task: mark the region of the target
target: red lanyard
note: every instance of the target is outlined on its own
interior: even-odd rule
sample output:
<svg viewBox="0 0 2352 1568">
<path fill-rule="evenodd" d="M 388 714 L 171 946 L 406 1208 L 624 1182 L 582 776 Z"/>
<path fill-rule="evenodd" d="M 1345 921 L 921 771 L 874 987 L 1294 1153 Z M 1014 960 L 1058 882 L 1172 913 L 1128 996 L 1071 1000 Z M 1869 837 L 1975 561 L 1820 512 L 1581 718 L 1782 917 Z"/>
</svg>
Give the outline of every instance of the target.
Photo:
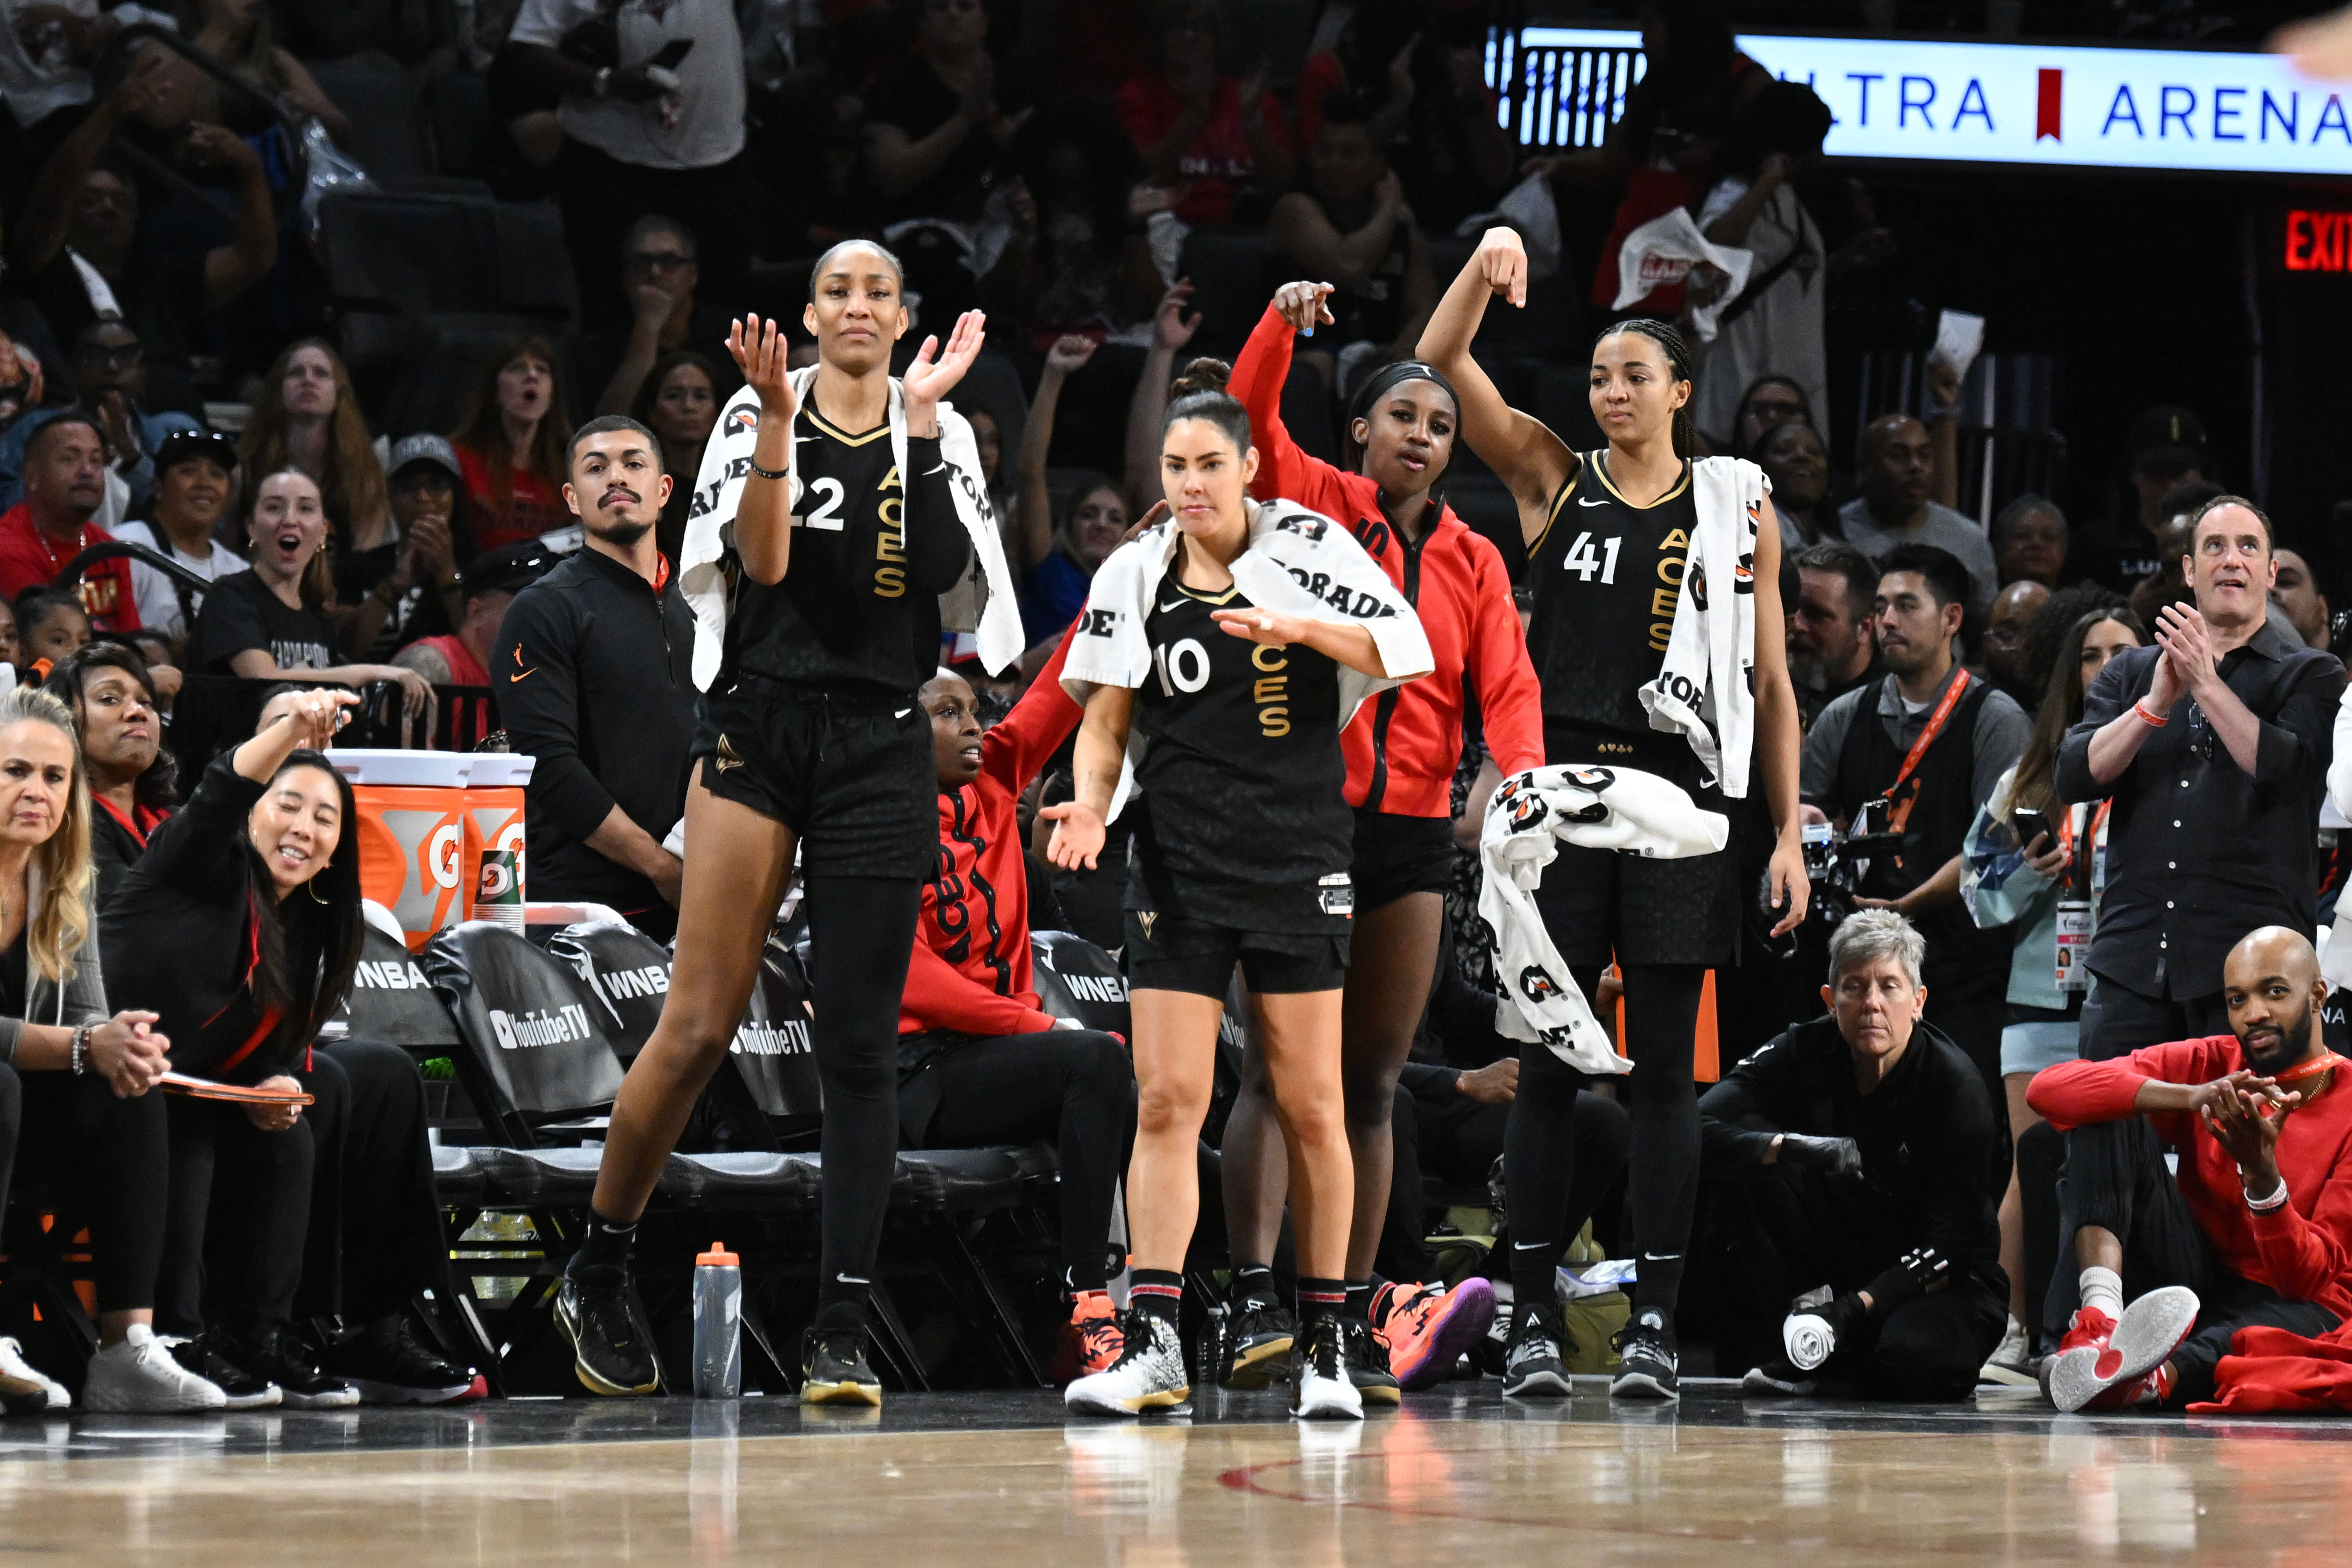
<svg viewBox="0 0 2352 1568">
<path fill-rule="evenodd" d="M 2074 810 L 2070 805 L 2059 818 L 2058 835 L 2062 848 L 2071 857 L 2074 841 Z M 2092 818 L 2089 828 L 2089 837 L 2095 845 L 2103 830 L 2112 805 L 2112 799 L 2100 801 Z"/>
<path fill-rule="evenodd" d="M 1895 779 L 1886 790 L 1885 795 L 1890 800 L 1896 794 L 1916 768 L 1929 747 L 1938 737 L 1971 679 L 1968 671 L 1962 669 L 1957 672 L 1951 683 L 1906 756 Z"/>
</svg>

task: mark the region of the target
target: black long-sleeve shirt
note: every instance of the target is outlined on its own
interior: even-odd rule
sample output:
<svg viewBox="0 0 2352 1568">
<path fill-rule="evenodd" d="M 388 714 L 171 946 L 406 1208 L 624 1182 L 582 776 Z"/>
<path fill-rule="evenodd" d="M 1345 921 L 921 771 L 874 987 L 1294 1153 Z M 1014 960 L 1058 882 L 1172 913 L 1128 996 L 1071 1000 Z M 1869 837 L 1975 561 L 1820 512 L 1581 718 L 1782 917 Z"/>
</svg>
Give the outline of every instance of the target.
<svg viewBox="0 0 2352 1568">
<path fill-rule="evenodd" d="M 1755 1051 L 1699 1100 L 1704 1156 L 1710 1165 L 1760 1165 L 1775 1133 L 1853 1138 L 1863 1155 L 1860 1176 L 1824 1178 L 1836 1215 L 1822 1219 L 1843 1234 L 1856 1281 L 1884 1306 L 1916 1289 L 1895 1265 L 1904 1253 L 1929 1245 L 2005 1296 L 2006 1281 L 2000 1270 L 1996 1200 L 2004 1179 L 1993 1107 L 1979 1074 L 1965 1054 L 1939 1031 L 1921 1022 L 1892 1071 L 1866 1095 L 1856 1087 L 1850 1052 L 1832 1017 L 1796 1025 Z"/>
<path fill-rule="evenodd" d="M 591 546 L 517 594 L 501 624 L 489 674 L 513 750 L 536 757 L 527 800 L 527 890 L 533 899 L 598 901 L 627 914 L 651 908 L 659 899 L 649 878 L 601 854 L 586 843 L 616 806 L 658 841 L 682 814 L 688 755 L 696 722 L 690 664 L 694 635 L 691 613 L 664 563 L 658 592 L 631 568 Z"/>
<path fill-rule="evenodd" d="M 2149 692 L 2160 650 L 2128 650 L 2109 663 L 2085 694 L 2084 714 L 2061 746 L 2053 779 L 2059 798 L 2071 803 L 2113 797 L 2105 884 L 2088 962 L 2093 972 L 2147 996 L 2183 999 L 2217 992 L 2227 951 L 2252 929 L 2275 923 L 2313 936 L 2315 923 L 2315 833 L 2346 669 L 2334 656 L 2296 643 L 2267 622 L 2248 643 L 2224 655 L 2218 666 L 2223 681 L 2261 723 L 2253 775 L 2241 768 L 2191 698 L 2176 703 L 2164 727 L 2152 729 L 2124 772 L 2105 788 L 2092 779 L 2087 752 L 2095 733 Z"/>
</svg>

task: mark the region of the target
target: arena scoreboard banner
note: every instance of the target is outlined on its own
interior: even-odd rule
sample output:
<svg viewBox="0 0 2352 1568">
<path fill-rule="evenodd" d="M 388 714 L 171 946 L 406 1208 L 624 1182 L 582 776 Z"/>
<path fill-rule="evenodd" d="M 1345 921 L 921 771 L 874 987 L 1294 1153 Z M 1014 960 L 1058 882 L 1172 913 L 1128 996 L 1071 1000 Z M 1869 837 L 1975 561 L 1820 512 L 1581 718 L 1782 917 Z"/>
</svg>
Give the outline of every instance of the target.
<svg viewBox="0 0 2352 1568">
<path fill-rule="evenodd" d="M 1739 48 L 1780 78 L 1810 83 L 1836 116 L 1823 150 L 1832 156 L 2035 165 L 2326 176 L 2352 176 L 2352 88 L 2303 78 L 2282 56 L 2218 51 L 1758 35 L 1740 37 Z M 1640 36 L 1633 31 L 1533 26 L 1521 31 L 1513 78 L 1522 89 L 1547 53 L 1639 51 Z M 1545 76 L 1563 96 L 1581 91 L 1580 72 L 1561 70 Z M 1620 100 L 1606 107 L 1608 120 L 1618 116 L 1623 76 L 1606 88 Z M 1517 119 L 1520 92 L 1507 94 Z"/>
</svg>

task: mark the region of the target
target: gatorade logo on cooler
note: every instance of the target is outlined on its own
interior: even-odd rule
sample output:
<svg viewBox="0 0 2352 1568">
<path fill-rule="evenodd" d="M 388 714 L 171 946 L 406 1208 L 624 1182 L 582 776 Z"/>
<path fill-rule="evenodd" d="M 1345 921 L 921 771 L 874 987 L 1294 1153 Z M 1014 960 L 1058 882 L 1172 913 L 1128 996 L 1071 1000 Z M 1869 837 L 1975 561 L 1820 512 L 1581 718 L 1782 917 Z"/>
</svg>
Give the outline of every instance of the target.
<svg viewBox="0 0 2352 1568">
<path fill-rule="evenodd" d="M 810 1054 L 812 1048 L 808 1025 L 804 1019 L 785 1019 L 774 1021 L 753 1019 L 745 1021 L 737 1032 L 730 1048 L 733 1053 L 761 1056 L 787 1056 Z"/>
<path fill-rule="evenodd" d="M 541 1009 L 517 1017 L 497 1009 L 488 1009 L 488 1017 L 496 1041 L 502 1050 L 510 1051 L 590 1040 L 594 1032 L 584 1005 L 567 1003 L 553 1009 Z"/>
</svg>

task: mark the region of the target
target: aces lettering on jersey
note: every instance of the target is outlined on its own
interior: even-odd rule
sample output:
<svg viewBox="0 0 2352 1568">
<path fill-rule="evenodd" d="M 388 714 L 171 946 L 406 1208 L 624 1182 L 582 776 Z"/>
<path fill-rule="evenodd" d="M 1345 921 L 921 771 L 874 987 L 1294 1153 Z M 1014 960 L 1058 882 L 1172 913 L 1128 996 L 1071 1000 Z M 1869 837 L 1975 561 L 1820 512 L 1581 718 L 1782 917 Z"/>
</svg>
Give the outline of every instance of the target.
<svg viewBox="0 0 2352 1568">
<path fill-rule="evenodd" d="M 1656 568 L 1658 578 L 1669 586 L 1653 590 L 1650 614 L 1663 618 L 1649 626 L 1650 646 L 1662 653 L 1667 647 L 1689 545 L 1685 531 L 1674 528 L 1658 546 L 1661 556 Z M 1622 536 L 1612 536 L 1595 547 L 1591 531 L 1583 531 L 1572 541 L 1562 561 L 1563 570 L 1578 573 L 1581 581 L 1591 582 L 1597 572 L 1600 583 L 1614 586 Z"/>
<path fill-rule="evenodd" d="M 1291 733 L 1287 704 L 1288 661 L 1284 649 L 1261 643 L 1253 647 L 1249 661 L 1261 674 L 1253 680 L 1252 701 L 1257 706 L 1262 736 L 1276 739 Z M 1187 636 L 1171 644 L 1160 643 L 1153 646 L 1154 667 L 1165 696 L 1196 694 L 1207 686 L 1213 670 L 1208 653 L 1198 640 Z"/>
<path fill-rule="evenodd" d="M 881 527 L 877 536 L 877 559 L 874 591 L 877 597 L 893 599 L 904 596 L 907 591 L 905 562 L 904 493 L 898 465 L 893 465 L 877 488 L 885 497 L 877 505 L 877 515 Z"/>
</svg>

